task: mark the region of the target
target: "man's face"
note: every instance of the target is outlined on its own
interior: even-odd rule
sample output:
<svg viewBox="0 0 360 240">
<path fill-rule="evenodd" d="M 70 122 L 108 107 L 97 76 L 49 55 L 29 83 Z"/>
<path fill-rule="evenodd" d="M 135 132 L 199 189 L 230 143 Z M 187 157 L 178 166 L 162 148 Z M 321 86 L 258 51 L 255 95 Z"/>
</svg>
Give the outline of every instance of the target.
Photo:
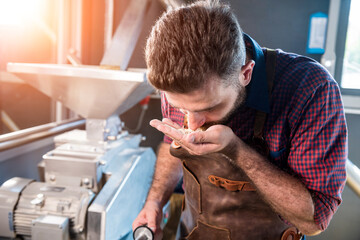
<svg viewBox="0 0 360 240">
<path fill-rule="evenodd" d="M 216 124 L 224 124 L 235 110 L 242 104 L 245 98 L 245 87 L 238 84 L 233 84 L 226 86 L 214 76 L 212 76 L 203 88 L 185 94 L 165 92 L 166 97 L 169 103 L 174 107 L 180 109 L 183 113 L 187 114 L 188 120 L 188 126 L 190 130 L 195 130 L 201 127 L 206 128 Z"/>
</svg>

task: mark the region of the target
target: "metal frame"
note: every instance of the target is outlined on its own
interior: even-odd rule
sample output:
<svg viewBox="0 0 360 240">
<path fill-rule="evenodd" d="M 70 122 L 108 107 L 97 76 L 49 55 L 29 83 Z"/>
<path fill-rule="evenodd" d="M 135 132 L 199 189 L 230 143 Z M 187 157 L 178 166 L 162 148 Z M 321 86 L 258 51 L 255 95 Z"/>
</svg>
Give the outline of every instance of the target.
<svg viewBox="0 0 360 240">
<path fill-rule="evenodd" d="M 60 123 L 52 123 L 39 126 L 31 128 L 18 131 L 13 133 L 5 134 L 0 136 L 0 152 L 17 147 L 42 139 L 57 135 L 57 134 L 61 133 L 77 128 L 81 127 L 85 125 L 85 120 L 81 119 L 74 120 L 70 120 L 64 121 Z"/>
<path fill-rule="evenodd" d="M 148 169 L 153 169 L 155 165 L 155 161 L 156 157 L 151 149 L 140 148 L 126 151 L 118 155 L 117 161 L 113 161 L 113 165 L 108 169 L 115 169 L 111 176 L 91 205 L 88 210 L 87 240 L 94 240 L 117 239 L 132 239 L 132 234 L 128 235 L 131 230 L 131 226 L 127 223 L 133 222 L 143 206 L 144 202 L 136 201 L 129 201 L 130 196 L 136 196 L 137 199 L 141 198 L 145 200 L 152 181 L 153 172 Z"/>
<path fill-rule="evenodd" d="M 355 165 L 348 159 L 346 163 L 347 181 L 348 186 L 360 197 L 360 169 Z"/>
<path fill-rule="evenodd" d="M 345 22 L 343 14 L 348 16 L 348 10 L 350 9 L 344 10 L 343 8 L 348 6 L 350 0 L 346 1 L 336 0 L 331 0 L 329 10 L 329 18 L 327 34 L 326 39 L 326 45 L 325 52 L 321 59 L 321 63 L 334 77 L 338 81 L 340 78 L 339 84 L 340 86 L 341 80 L 342 67 L 343 65 L 341 61 L 343 58 L 344 45 L 345 43 L 347 28 L 347 19 Z M 360 96 L 355 96 L 360 94 L 360 90 L 356 89 L 345 89 L 341 88 L 342 95 L 346 113 L 355 114 L 360 114 Z"/>
</svg>

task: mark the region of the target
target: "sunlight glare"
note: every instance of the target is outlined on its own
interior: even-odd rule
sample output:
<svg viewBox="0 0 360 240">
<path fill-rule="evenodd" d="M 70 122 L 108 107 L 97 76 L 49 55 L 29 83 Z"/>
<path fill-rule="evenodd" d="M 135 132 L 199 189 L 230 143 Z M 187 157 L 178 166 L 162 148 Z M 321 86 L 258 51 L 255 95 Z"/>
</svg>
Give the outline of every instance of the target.
<svg viewBox="0 0 360 240">
<path fill-rule="evenodd" d="M 36 17 L 36 14 L 39 9 L 39 0 L 0 0 L 0 25 L 9 26 L 20 25 L 26 23 L 27 19 L 31 17 Z"/>
</svg>

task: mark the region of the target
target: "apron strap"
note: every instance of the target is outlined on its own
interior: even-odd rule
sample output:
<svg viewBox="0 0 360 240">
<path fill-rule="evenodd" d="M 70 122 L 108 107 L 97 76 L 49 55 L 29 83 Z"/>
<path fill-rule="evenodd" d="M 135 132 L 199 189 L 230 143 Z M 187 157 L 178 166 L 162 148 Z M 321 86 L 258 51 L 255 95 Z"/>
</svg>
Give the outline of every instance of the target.
<svg viewBox="0 0 360 240">
<path fill-rule="evenodd" d="M 266 52 L 266 73 L 268 86 L 269 98 L 269 102 L 271 99 L 272 89 L 273 87 L 275 75 L 276 63 L 276 51 L 272 49 L 267 49 Z M 254 125 L 254 138 L 261 139 L 263 139 L 263 131 L 267 115 L 265 112 L 261 111 L 258 110 L 256 113 Z"/>
</svg>

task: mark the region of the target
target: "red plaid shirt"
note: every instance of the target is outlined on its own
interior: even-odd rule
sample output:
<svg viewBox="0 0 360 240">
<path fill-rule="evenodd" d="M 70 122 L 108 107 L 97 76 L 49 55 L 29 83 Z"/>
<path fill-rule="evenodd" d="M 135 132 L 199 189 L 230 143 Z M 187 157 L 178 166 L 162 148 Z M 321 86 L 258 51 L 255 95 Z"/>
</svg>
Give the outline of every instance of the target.
<svg viewBox="0 0 360 240">
<path fill-rule="evenodd" d="M 269 161 L 286 171 L 301 179 L 312 195 L 315 206 L 315 221 L 321 229 L 325 230 L 341 202 L 341 194 L 345 184 L 346 178 L 345 164 L 347 157 L 347 130 L 341 97 L 338 85 L 328 72 L 317 62 L 305 57 L 277 50 L 276 70 L 272 95 L 270 102 L 266 98 L 262 89 L 266 89 L 266 80 L 252 79 L 251 83 L 247 88 L 248 96 L 245 104 L 239 108 L 228 124 L 239 138 L 245 141 L 253 136 L 255 114 L 258 109 L 266 111 L 269 107 L 268 116 L 264 128 L 264 138 L 270 149 Z M 184 114 L 169 105 L 163 93 L 162 96 L 162 112 L 164 118 L 169 118 L 181 125 L 183 124 Z M 163 141 L 170 143 L 171 139 L 165 136 Z M 256 42 L 254 48 L 259 48 Z M 257 66 L 258 59 L 254 58 Z M 258 68 L 254 72 L 262 70 Z"/>
</svg>

